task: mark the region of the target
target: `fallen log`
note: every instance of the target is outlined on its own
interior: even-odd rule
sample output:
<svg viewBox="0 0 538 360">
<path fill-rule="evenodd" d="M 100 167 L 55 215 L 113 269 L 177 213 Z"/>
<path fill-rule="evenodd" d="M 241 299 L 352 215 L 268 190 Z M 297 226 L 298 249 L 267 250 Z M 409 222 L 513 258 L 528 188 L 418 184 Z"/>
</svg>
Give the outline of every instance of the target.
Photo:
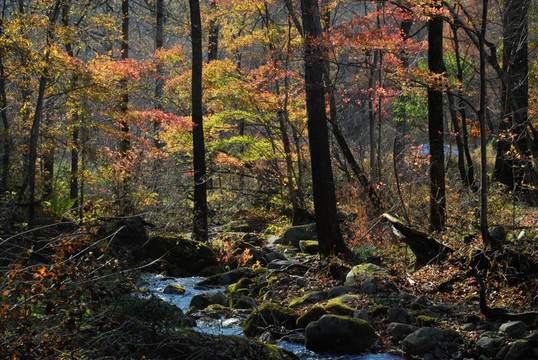
<svg viewBox="0 0 538 360">
<path fill-rule="evenodd" d="M 445 257 L 454 251 L 451 248 L 445 245 L 428 234 L 407 226 L 397 218 L 385 212 L 382 217 L 391 223 L 393 232 L 400 240 L 408 245 L 416 258 L 415 266 L 418 268 L 428 264 L 435 260 L 439 260 Z"/>
</svg>

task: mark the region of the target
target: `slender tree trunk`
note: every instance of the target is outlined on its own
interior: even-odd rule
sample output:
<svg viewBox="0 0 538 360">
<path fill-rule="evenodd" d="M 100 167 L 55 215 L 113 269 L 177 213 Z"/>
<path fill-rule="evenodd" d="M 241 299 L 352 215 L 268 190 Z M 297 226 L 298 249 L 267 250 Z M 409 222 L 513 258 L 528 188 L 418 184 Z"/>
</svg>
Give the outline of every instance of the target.
<svg viewBox="0 0 538 360">
<path fill-rule="evenodd" d="M 218 60 L 219 31 L 219 23 L 217 17 L 212 17 L 209 23 L 208 51 L 208 61 Z M 216 11 L 216 4 L 214 0 L 210 0 L 210 7 L 212 11 Z"/>
<path fill-rule="evenodd" d="M 130 133 L 129 123 L 124 119 L 127 115 L 129 106 L 129 96 L 126 81 L 123 81 L 123 97 L 120 106 L 120 111 L 123 118 L 119 124 L 121 133 L 120 138 L 120 153 L 121 159 L 126 169 L 126 173 L 123 175 L 122 184 L 123 188 L 120 194 L 120 201 L 121 207 L 120 211 L 124 214 L 130 214 L 132 211 L 129 199 L 131 176 L 127 163 L 129 159 L 129 152 L 131 148 Z M 122 0 L 122 22 L 121 26 L 122 30 L 121 47 L 121 58 L 123 62 L 129 58 L 129 23 L 130 17 L 129 10 L 129 0 Z"/>
<path fill-rule="evenodd" d="M 2 193 L 8 190 L 8 185 L 10 173 L 10 168 L 12 143 L 10 133 L 10 125 L 7 110 L 6 76 L 3 61 L 3 55 L 0 53 L 0 114 L 2 121 L 2 127 L 3 125 L 2 134 L 3 151 L 2 160 L 2 177 L 0 181 L 0 190 Z"/>
<path fill-rule="evenodd" d="M 156 0 L 156 16 L 155 39 L 155 51 L 157 52 L 163 48 L 164 20 L 164 5 L 163 7 L 164 0 Z M 154 94 L 155 100 L 155 109 L 162 110 L 162 99 L 164 83 L 163 70 L 163 66 L 159 63 L 156 68 L 156 77 Z M 165 145 L 159 141 L 158 135 L 160 128 L 160 124 L 158 121 L 154 121 L 153 125 L 154 129 L 154 144 L 159 150 Z"/>
<path fill-rule="evenodd" d="M 305 75 L 306 99 L 313 185 L 313 195 L 320 253 L 323 256 L 345 252 L 346 248 L 342 238 L 338 223 L 334 180 L 332 172 L 327 127 L 327 117 L 325 107 L 325 91 L 323 81 L 323 63 L 321 47 L 317 41 L 322 34 L 320 20 L 319 5 L 317 0 L 301 0 L 301 10 L 305 35 Z"/>
<path fill-rule="evenodd" d="M 430 225 L 432 231 L 439 231 L 443 229 L 445 225 L 446 207 L 444 165 L 444 140 L 443 117 L 443 96 L 442 91 L 429 85 L 428 90 L 428 129 L 430 148 Z M 441 74 L 444 68 L 443 61 L 443 19 L 440 17 L 434 17 L 428 21 L 428 65 L 431 72 L 437 74 Z"/>
<path fill-rule="evenodd" d="M 200 9 L 200 5 L 198 0 L 189 0 L 191 23 L 192 61 L 192 119 L 194 124 L 193 135 L 193 150 L 194 182 L 194 206 L 193 235 L 196 240 L 206 242 L 208 241 L 208 225 L 207 216 L 208 212 L 207 201 L 206 176 L 205 150 L 203 124 L 202 93 L 202 31 Z"/>
<path fill-rule="evenodd" d="M 36 101 L 36 105 L 30 133 L 27 175 L 29 191 L 28 221 L 28 225 L 31 229 L 35 226 L 36 218 L 36 166 L 39 135 L 44 109 L 45 92 L 47 83 L 48 83 L 50 54 L 49 54 L 51 42 L 53 34 L 53 25 L 56 21 L 59 15 L 60 7 L 60 3 L 58 0 L 53 6 L 47 15 L 48 21 L 48 27 L 45 42 L 45 54 L 44 61 L 45 67 L 39 80 L 38 95 Z"/>
<path fill-rule="evenodd" d="M 481 28 L 479 38 L 479 45 L 480 65 L 479 69 L 480 83 L 480 91 L 479 118 L 481 154 L 481 167 L 480 214 L 480 228 L 484 244 L 491 244 L 488 228 L 488 210 L 487 206 L 488 192 L 487 158 L 486 149 L 487 142 L 486 135 L 486 90 L 486 56 L 484 43 L 486 31 L 488 6 L 488 0 L 482 0 L 482 15 Z"/>
<path fill-rule="evenodd" d="M 70 189 L 69 198 L 76 201 L 73 206 L 74 208 L 78 207 L 78 203 L 79 181 L 78 183 L 79 171 L 79 116 L 78 111 L 72 110 L 71 120 L 73 125 L 71 135 L 71 157 L 70 180 Z M 69 16 L 70 4 L 67 3 L 62 5 L 62 23 L 66 29 L 69 25 Z M 67 41 L 65 44 L 65 48 L 67 53 L 70 57 L 74 57 L 74 51 L 71 42 Z M 72 74 L 71 79 L 71 88 L 74 89 L 79 85 L 79 78 L 76 74 Z"/>
<path fill-rule="evenodd" d="M 458 109 L 461 119 L 461 127 L 463 146 L 463 154 L 466 165 L 466 173 L 465 178 L 471 190 L 476 191 L 477 189 L 474 172 L 474 166 L 469 147 L 469 137 L 467 129 L 467 125 L 466 106 L 463 100 L 463 91 L 460 91 L 458 103 Z M 457 26 L 453 25 L 452 27 L 453 31 L 455 58 L 456 56 L 457 76 L 458 79 L 462 84 L 464 80 L 463 72 L 464 70 L 461 61 L 458 32 L 457 31 Z"/>
</svg>

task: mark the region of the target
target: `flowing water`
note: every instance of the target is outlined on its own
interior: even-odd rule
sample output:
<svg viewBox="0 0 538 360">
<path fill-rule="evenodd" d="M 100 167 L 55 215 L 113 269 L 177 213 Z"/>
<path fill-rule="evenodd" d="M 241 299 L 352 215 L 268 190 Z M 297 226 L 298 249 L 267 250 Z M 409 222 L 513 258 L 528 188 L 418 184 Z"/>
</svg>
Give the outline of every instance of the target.
<svg viewBox="0 0 538 360">
<path fill-rule="evenodd" d="M 147 274 L 142 277 L 145 282 L 144 286 L 153 294 L 163 300 L 175 305 L 185 312 L 189 309 L 189 305 L 194 295 L 202 292 L 219 290 L 224 291 L 226 287 L 202 287 L 195 285 L 205 278 L 199 277 L 177 278 L 166 278 L 160 275 Z M 332 354 L 318 353 L 308 350 L 300 344 L 282 341 L 277 343 L 277 345 L 292 352 L 298 356 L 303 360 L 402 360 L 402 358 L 397 356 L 386 354 L 350 355 L 336 355 Z M 197 320 L 197 326 L 193 328 L 195 331 L 216 335 L 243 335 L 241 324 L 242 319 L 238 313 L 238 316 L 226 318 Z M 185 295 L 167 294 L 162 292 L 168 284 L 177 284 L 182 285 L 185 289 Z"/>
</svg>

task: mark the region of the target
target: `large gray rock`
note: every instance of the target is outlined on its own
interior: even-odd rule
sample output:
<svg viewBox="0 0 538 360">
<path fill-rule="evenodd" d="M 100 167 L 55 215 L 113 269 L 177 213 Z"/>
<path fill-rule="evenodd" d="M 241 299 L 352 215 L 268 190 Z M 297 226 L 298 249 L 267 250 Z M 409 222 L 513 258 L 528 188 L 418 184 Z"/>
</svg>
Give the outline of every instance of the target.
<svg viewBox="0 0 538 360">
<path fill-rule="evenodd" d="M 532 353 L 532 350 L 530 342 L 526 340 L 516 340 L 511 346 L 508 352 L 504 358 L 504 360 L 513 360 L 532 359 L 536 359 Z"/>
<path fill-rule="evenodd" d="M 363 282 L 376 276 L 381 277 L 388 277 L 389 275 L 387 271 L 379 266 L 371 263 L 363 263 L 355 266 L 350 270 L 346 276 L 345 286 L 355 286 Z"/>
<path fill-rule="evenodd" d="M 283 243 L 290 245 L 296 248 L 300 248 L 300 240 L 316 240 L 317 238 L 316 223 L 310 224 L 297 226 L 293 226 L 286 231 L 284 235 L 284 239 Z"/>
<path fill-rule="evenodd" d="M 366 347 L 374 341 L 377 336 L 372 326 L 362 319 L 357 319 L 344 316 L 332 315 L 324 315 L 318 321 L 310 323 L 305 330 L 306 341 L 305 345 L 307 349 L 315 351 L 345 354 L 359 354 L 365 351 Z"/>
<path fill-rule="evenodd" d="M 211 305 L 215 305 L 216 304 L 226 306 L 227 304 L 227 299 L 225 294 L 221 291 L 214 291 L 212 292 L 208 292 L 196 294 L 192 299 L 189 306 L 190 307 L 200 310 L 204 309 Z"/>
<path fill-rule="evenodd" d="M 398 340 L 404 339 L 406 336 L 416 331 L 417 327 L 408 324 L 396 322 L 391 322 L 387 327 L 387 329 L 390 335 L 394 338 Z"/>
<path fill-rule="evenodd" d="M 497 353 L 500 347 L 499 341 L 496 339 L 491 338 L 486 336 L 482 336 L 476 343 L 476 344 L 478 348 L 484 355 L 491 356 L 495 356 Z"/>
<path fill-rule="evenodd" d="M 508 336 L 506 337 L 515 338 L 521 338 L 525 335 L 526 331 L 526 324 L 522 321 L 512 321 L 504 323 L 499 327 L 499 335 Z"/>
<path fill-rule="evenodd" d="M 411 355 L 423 356 L 425 354 L 432 351 L 436 348 L 438 343 L 444 339 L 443 331 L 439 329 L 430 327 L 423 327 L 405 337 L 402 343 L 402 347 L 406 354 Z"/>
<path fill-rule="evenodd" d="M 409 312 L 405 309 L 401 308 L 390 308 L 387 312 L 387 321 L 390 323 L 402 323 L 407 324 L 411 321 L 412 315 L 408 313 Z"/>
</svg>

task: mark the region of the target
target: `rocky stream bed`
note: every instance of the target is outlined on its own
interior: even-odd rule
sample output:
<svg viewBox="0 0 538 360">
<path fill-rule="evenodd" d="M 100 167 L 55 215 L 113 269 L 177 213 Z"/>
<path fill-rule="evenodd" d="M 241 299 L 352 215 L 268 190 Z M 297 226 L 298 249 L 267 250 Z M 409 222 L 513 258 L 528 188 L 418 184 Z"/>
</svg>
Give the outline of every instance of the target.
<svg viewBox="0 0 538 360">
<path fill-rule="evenodd" d="M 247 249 L 251 255 L 247 266 L 227 271 L 217 271 L 218 266 L 206 258 L 208 253 L 201 244 L 187 254 L 173 254 L 186 246 L 179 243 L 188 240 L 159 238 L 151 240 L 153 252 L 160 243 L 160 252 L 152 255 L 165 260 L 160 263 L 160 269 L 172 276 L 144 275 L 139 286 L 139 294 L 143 297 L 155 296 L 178 307 L 181 311 L 183 326 L 205 336 L 196 346 L 215 346 L 214 341 L 252 341 L 269 355 L 254 355 L 243 358 L 320 359 L 392 359 L 410 358 L 433 359 L 490 359 L 511 360 L 538 359 L 538 335 L 535 325 L 519 321 L 488 321 L 481 315 L 478 295 L 465 297 L 456 303 L 448 303 L 439 298 L 406 292 L 396 277 L 376 261 L 364 262 L 353 267 L 322 261 L 316 253 L 316 243 L 307 226 L 285 234 L 284 238 L 260 239 L 255 234 L 241 234 L 236 246 L 238 252 Z M 197 266 L 201 277 L 182 277 Z M 233 352 L 235 344 L 219 351 Z M 182 272 L 181 266 L 190 268 L 188 272 Z"/>
</svg>

